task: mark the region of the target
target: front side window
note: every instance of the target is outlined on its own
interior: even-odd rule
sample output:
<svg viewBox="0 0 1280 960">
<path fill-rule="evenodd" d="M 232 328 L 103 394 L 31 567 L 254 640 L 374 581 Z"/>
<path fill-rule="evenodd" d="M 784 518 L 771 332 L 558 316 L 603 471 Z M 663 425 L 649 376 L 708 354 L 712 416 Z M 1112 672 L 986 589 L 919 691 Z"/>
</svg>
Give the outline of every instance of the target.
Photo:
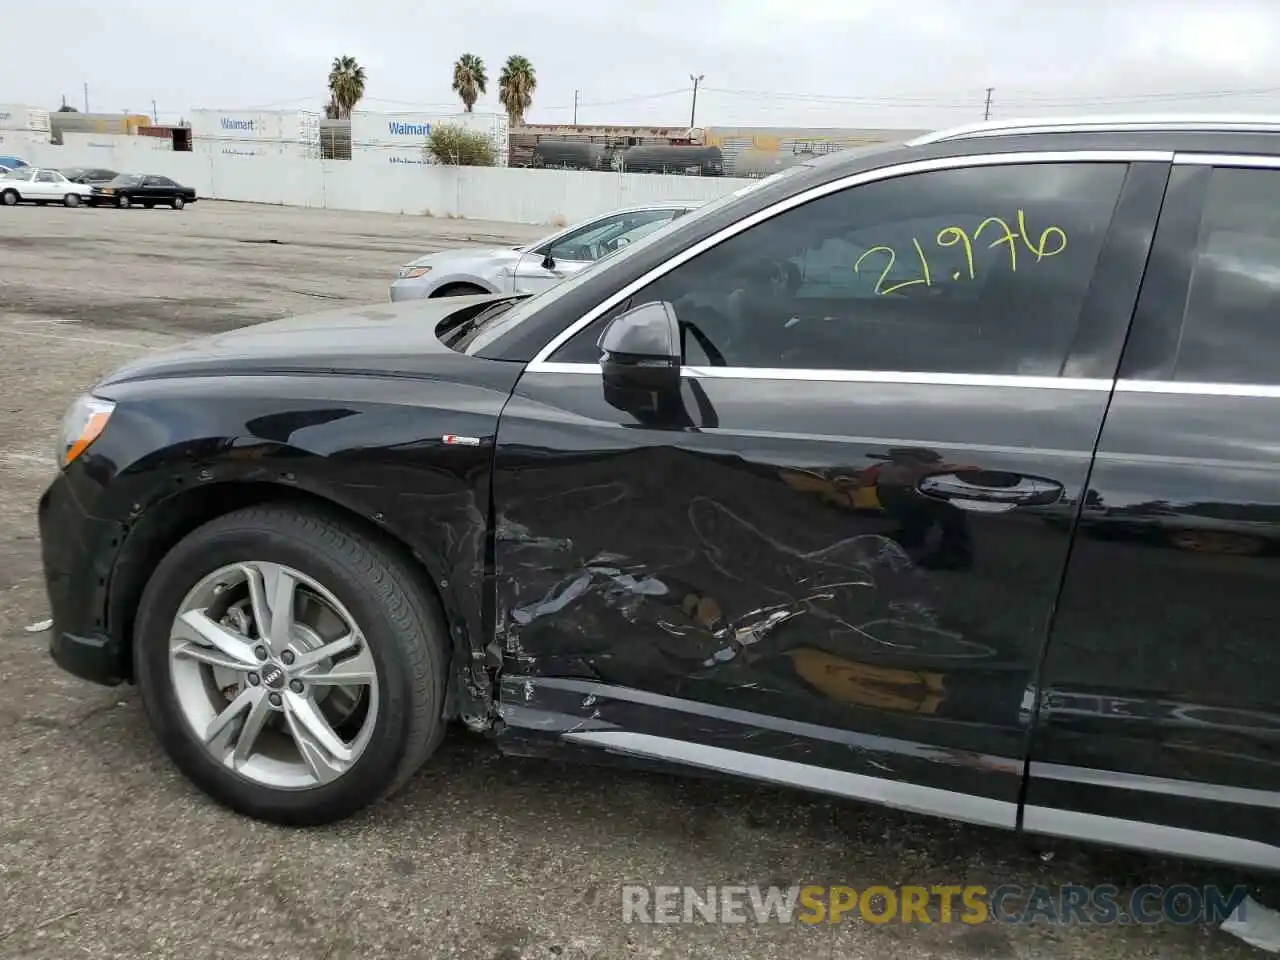
<svg viewBox="0 0 1280 960">
<path fill-rule="evenodd" d="M 671 301 L 685 331 L 685 363 L 755 368 L 826 369 L 1058 376 L 1067 358 L 1128 167 L 1122 163 L 1043 163 L 966 168 L 911 174 L 852 187 L 783 212 L 723 242 L 664 275 L 576 335 L 549 359 L 560 362 L 596 362 L 600 332 L 615 315 L 649 300 Z"/>
<path fill-rule="evenodd" d="M 1280 329 L 1276 326 L 1280 311 L 1280 216 L 1275 199 L 1280 188 L 1280 170 L 1219 168 L 1211 173 L 1194 250 L 1173 379 L 1186 382 L 1280 384 Z"/>
<path fill-rule="evenodd" d="M 673 218 L 674 210 L 647 210 L 612 216 L 588 225 L 556 239 L 547 250 L 554 259 L 579 262 L 593 262 L 668 222 Z"/>
<path fill-rule="evenodd" d="M 52 172 L 48 171 L 40 171 L 35 178 L 36 182 L 45 183 L 53 183 L 58 182 L 58 176 Z"/>
</svg>

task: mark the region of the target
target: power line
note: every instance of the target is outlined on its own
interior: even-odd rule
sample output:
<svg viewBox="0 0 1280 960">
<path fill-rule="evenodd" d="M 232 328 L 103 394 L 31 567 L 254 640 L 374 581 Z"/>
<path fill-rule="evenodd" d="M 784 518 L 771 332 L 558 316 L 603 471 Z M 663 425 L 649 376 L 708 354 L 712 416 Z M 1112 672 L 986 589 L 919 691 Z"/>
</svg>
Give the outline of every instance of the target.
<svg viewBox="0 0 1280 960">
<path fill-rule="evenodd" d="M 1001 102 L 1006 105 L 1071 106 L 1102 106 L 1147 103 L 1175 103 L 1180 101 L 1239 98 L 1280 95 L 1280 86 L 1192 91 L 1169 91 L 1138 94 L 1003 96 Z M 702 90 L 729 96 L 826 104 L 907 108 L 944 108 L 987 107 L 985 92 L 975 91 L 971 97 L 956 96 L 954 92 L 935 96 L 857 96 L 826 94 L 809 94 L 707 87 L 703 86 Z"/>
</svg>

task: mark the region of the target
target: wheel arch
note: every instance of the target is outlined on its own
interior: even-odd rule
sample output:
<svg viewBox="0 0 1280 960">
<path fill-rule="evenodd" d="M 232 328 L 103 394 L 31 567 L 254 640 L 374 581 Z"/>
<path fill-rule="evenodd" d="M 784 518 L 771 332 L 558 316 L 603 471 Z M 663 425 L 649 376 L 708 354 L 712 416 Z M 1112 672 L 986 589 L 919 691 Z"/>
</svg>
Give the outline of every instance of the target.
<svg viewBox="0 0 1280 960">
<path fill-rule="evenodd" d="M 495 285 L 484 281 L 478 277 L 464 276 L 454 276 L 431 291 L 428 298 L 448 296 L 451 292 L 462 288 L 475 295 L 481 295 L 496 294 L 501 292 Z"/>
<path fill-rule="evenodd" d="M 121 545 L 107 587 L 106 622 L 108 631 L 121 647 L 125 679 L 134 682 L 132 658 L 133 634 L 140 598 L 156 566 L 182 539 L 207 522 L 247 507 L 269 505 L 294 506 L 317 511 L 359 532 L 399 559 L 421 588 L 434 600 L 447 633 L 446 658 L 448 673 L 445 713 L 447 718 L 487 711 L 492 701 L 492 689 L 477 690 L 467 669 L 473 659 L 466 630 L 461 617 L 423 553 L 399 533 L 397 525 L 380 523 L 353 506 L 312 488 L 262 480 L 227 480 L 184 489 L 152 504 L 130 528 Z"/>
</svg>

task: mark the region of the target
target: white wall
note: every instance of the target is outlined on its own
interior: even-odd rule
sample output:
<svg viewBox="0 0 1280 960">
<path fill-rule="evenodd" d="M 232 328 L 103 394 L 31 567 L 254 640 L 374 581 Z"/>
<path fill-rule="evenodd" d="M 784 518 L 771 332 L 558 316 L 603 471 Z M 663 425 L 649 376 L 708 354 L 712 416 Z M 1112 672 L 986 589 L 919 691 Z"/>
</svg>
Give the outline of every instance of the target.
<svg viewBox="0 0 1280 960">
<path fill-rule="evenodd" d="M 103 166 L 122 171 L 166 175 L 194 188 L 202 198 L 351 210 L 457 217 L 537 224 L 571 223 L 623 206 L 657 200 L 713 199 L 755 181 L 724 178 L 537 169 L 399 165 L 386 163 L 385 159 L 318 160 L 282 155 L 240 156 L 209 152 L 157 152 L 135 142 L 138 138 L 122 137 L 111 150 L 44 143 L 31 145 L 21 154 L 32 164 L 47 166 Z"/>
<path fill-rule="evenodd" d="M 123 145 L 139 151 L 162 152 L 172 152 L 173 144 L 170 138 L 133 136 L 125 134 L 105 134 L 67 131 L 62 136 L 64 145 L 78 151 L 88 151 L 103 161 L 95 165 L 108 167 L 115 156 L 115 152 Z"/>
</svg>

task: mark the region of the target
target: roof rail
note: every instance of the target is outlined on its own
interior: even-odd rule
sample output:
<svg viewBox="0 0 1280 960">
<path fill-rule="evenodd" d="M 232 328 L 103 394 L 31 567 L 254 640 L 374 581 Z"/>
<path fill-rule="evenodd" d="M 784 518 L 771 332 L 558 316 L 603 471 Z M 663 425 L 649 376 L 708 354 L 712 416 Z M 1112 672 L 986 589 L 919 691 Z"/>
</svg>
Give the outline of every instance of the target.
<svg viewBox="0 0 1280 960">
<path fill-rule="evenodd" d="M 906 142 L 909 147 L 948 141 L 984 137 L 1073 132 L 1176 131 L 1249 132 L 1280 133 L 1280 115 L 1222 114 L 1174 114 L 1100 115 L 1076 117 L 1017 119 L 979 122 L 930 132 Z"/>
</svg>

